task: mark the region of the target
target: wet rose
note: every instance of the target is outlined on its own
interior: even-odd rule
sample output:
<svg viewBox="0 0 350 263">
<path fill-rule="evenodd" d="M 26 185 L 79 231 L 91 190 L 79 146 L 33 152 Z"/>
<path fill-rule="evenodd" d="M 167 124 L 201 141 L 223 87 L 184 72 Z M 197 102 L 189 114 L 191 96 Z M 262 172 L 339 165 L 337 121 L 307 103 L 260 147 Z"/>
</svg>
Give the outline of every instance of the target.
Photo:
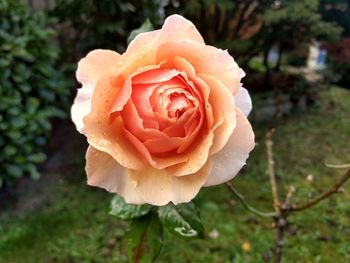
<svg viewBox="0 0 350 263">
<path fill-rule="evenodd" d="M 78 130 L 86 136 L 89 144 L 86 156 L 86 170 L 89 184 L 121 195 L 127 203 L 161 205 L 171 202 L 175 204 L 190 201 L 196 196 L 201 187 L 221 184 L 233 178 L 241 169 L 254 145 L 254 133 L 246 117 L 251 109 L 251 101 L 248 93 L 240 83 L 244 73 L 238 66 L 228 52 L 205 44 L 202 37 L 191 22 L 178 15 L 173 15 L 166 19 L 162 29 L 140 34 L 133 40 L 123 55 L 109 50 L 94 50 L 79 62 L 76 76 L 82 87 L 78 92 L 72 108 L 72 118 Z"/>
</svg>

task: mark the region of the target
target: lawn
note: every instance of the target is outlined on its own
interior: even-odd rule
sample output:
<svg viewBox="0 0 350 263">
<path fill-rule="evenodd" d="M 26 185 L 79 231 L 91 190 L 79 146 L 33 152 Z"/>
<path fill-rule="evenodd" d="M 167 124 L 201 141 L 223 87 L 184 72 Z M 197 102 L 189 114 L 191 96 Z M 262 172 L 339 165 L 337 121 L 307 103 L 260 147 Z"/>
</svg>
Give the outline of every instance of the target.
<svg viewBox="0 0 350 263">
<path fill-rule="evenodd" d="M 85 145 L 80 143 L 67 144 L 57 148 L 55 167 L 50 164 L 50 159 L 44 166 L 42 179 L 37 182 L 24 182 L 17 202 L 11 201 L 0 215 L 0 262 L 12 263 L 69 262 L 127 262 L 122 243 L 123 236 L 128 229 L 128 223 L 117 220 L 108 214 L 111 195 L 104 191 L 87 186 L 84 171 L 84 155 Z M 306 112 L 296 112 L 286 118 L 267 123 L 253 123 L 257 145 L 250 157 L 245 168 L 232 182 L 251 204 L 263 211 L 271 211 L 271 197 L 266 168 L 266 159 L 264 145 L 264 136 L 269 127 L 275 127 L 274 148 L 276 167 L 281 197 L 285 195 L 286 189 L 292 184 L 296 190 L 292 201 L 296 203 L 315 195 L 332 184 L 345 170 L 326 168 L 325 163 L 339 164 L 350 163 L 350 90 L 333 87 L 322 91 L 316 105 Z M 167 239 L 159 262 L 220 262 L 251 263 L 271 261 L 275 233 L 270 219 L 259 218 L 245 210 L 223 185 L 203 189 L 195 200 L 200 209 L 207 236 L 202 240 L 184 240 L 173 237 Z M 304 212 L 291 216 L 291 222 L 286 239 L 286 245 L 283 262 L 297 262 L 308 263 L 318 262 L 341 263 L 350 262 L 350 183 L 346 183 L 343 192 Z M 74 138 L 84 139 L 75 134 Z"/>
</svg>

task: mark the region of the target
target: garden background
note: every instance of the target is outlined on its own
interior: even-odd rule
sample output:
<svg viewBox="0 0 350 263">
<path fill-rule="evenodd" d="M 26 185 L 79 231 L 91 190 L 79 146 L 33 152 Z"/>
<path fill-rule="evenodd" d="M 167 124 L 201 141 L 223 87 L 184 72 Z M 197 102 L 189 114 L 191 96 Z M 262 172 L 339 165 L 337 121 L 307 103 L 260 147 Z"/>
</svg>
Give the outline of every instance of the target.
<svg viewBox="0 0 350 263">
<path fill-rule="evenodd" d="M 253 96 L 253 111 L 250 117 L 256 136 L 257 145 L 248 160 L 247 165 L 232 182 L 250 203 L 261 210 L 272 210 L 264 141 L 266 132 L 271 128 L 277 129 L 273 137 L 277 179 L 283 191 L 293 185 L 295 201 L 311 198 L 332 184 L 345 170 L 328 168 L 325 164 L 350 164 L 350 0 L 241 0 L 234 1 L 188 0 L 138 0 L 125 1 L 115 0 L 30 0 L 24 1 L 0 0 L 0 262 L 129 262 L 123 241 L 130 224 L 108 214 L 112 194 L 86 185 L 84 154 L 87 146 L 84 136 L 76 132 L 69 116 L 70 106 L 79 86 L 75 79 L 76 62 L 89 51 L 96 48 L 112 49 L 122 53 L 125 49 L 130 32 L 150 22 L 155 28 L 159 28 L 167 16 L 174 13 L 181 14 L 194 23 L 208 44 L 227 49 L 246 73 L 243 84 Z M 185 240 L 174 237 L 168 239 L 158 262 L 272 262 L 274 235 L 271 221 L 256 217 L 245 210 L 223 185 L 203 189 L 194 201 L 199 208 L 205 229 L 205 239 Z M 293 216 L 293 223 L 288 226 L 283 262 L 350 262 L 350 187 L 346 184 L 339 194 L 304 212 Z"/>
</svg>

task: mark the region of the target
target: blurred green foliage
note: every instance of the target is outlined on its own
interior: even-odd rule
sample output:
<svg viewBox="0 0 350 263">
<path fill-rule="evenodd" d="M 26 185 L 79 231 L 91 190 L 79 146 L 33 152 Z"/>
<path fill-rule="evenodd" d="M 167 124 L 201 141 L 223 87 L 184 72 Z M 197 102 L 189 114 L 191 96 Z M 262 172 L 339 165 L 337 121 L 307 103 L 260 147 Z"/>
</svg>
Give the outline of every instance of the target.
<svg viewBox="0 0 350 263">
<path fill-rule="evenodd" d="M 324 21 L 331 22 L 335 22 L 343 29 L 341 35 L 343 37 L 349 37 L 350 35 L 350 2 L 347 0 L 319 0 L 319 12 L 320 12 L 322 16 Z"/>
<path fill-rule="evenodd" d="M 336 16 L 329 16 L 329 19 L 324 19 L 320 7 L 320 0 L 302 0 L 298 1 L 288 0 L 279 1 L 273 0 L 264 0 L 260 1 L 250 0 L 239 0 L 235 1 L 225 0 L 213 1 L 215 0 L 190 0 L 188 1 L 177 1 L 179 6 L 169 5 L 166 8 L 167 14 L 175 12 L 179 12 L 194 22 L 209 43 L 229 50 L 234 57 L 243 68 L 249 63 L 252 58 L 258 55 L 268 54 L 268 52 L 273 45 L 279 45 L 281 53 L 292 52 L 306 43 L 310 44 L 312 40 L 334 41 L 338 39 L 341 32 L 342 23 L 338 23 Z M 338 0 L 338 2 L 345 2 L 345 0 Z"/>
<path fill-rule="evenodd" d="M 108 0 L 58 0 L 55 8 L 49 12 L 50 16 L 56 17 L 61 25 L 60 45 L 66 47 L 64 51 L 66 55 L 65 57 L 70 61 L 75 61 L 93 49 L 100 48 L 115 50 L 119 52 L 123 52 L 127 43 L 127 38 L 131 31 L 140 26 L 146 19 L 150 19 L 152 23 L 158 25 L 162 23 L 164 16 L 161 11 L 161 1 L 155 0 L 132 0 L 126 1 L 116 0 L 112 1 Z"/>
<path fill-rule="evenodd" d="M 319 11 L 319 0 L 302 0 L 298 1 L 288 0 L 284 0 L 278 5 L 274 4 L 274 7 L 267 9 L 263 16 L 264 22 L 264 27 L 257 37 L 263 40 L 264 43 L 262 48 L 264 51 L 264 56 L 268 56 L 269 49 L 273 45 L 278 45 L 279 57 L 281 61 L 283 53 L 290 53 L 303 46 L 308 48 L 307 44 L 311 44 L 314 40 L 330 42 L 334 42 L 339 38 L 342 28 L 334 21 L 325 21 Z M 279 61 L 276 65 L 276 70 L 279 70 L 281 63 Z M 269 67 L 267 63 L 265 67 Z"/>
<path fill-rule="evenodd" d="M 35 13 L 25 6 L 15 1 L 0 0 L 0 108 L 0 146 L 1 150 L 0 159 L 0 186 L 5 183 L 29 173 L 34 180 L 40 176 L 35 165 L 47 158 L 43 152 L 43 147 L 47 142 L 49 133 L 51 129 L 50 117 L 64 117 L 66 113 L 62 110 L 68 98 L 68 92 L 65 80 L 61 71 L 56 68 L 56 62 L 59 56 L 59 49 L 51 42 L 55 32 L 46 26 L 51 21 L 42 13 Z"/>
<path fill-rule="evenodd" d="M 341 38 L 335 43 L 325 45 L 328 52 L 329 57 L 328 61 L 329 67 L 325 72 L 328 80 L 339 85 L 346 87 L 350 87 L 350 78 L 349 74 L 350 70 L 350 1 L 342 0 L 320 0 L 320 10 L 325 20 L 330 21 L 336 19 L 337 24 L 341 26 L 343 30 L 341 34 Z"/>
<path fill-rule="evenodd" d="M 240 66 L 247 72 L 256 70 L 250 67 L 252 58 L 262 57 L 265 70 L 259 72 L 263 81 L 263 87 L 270 88 L 271 75 L 280 71 L 281 65 L 304 66 L 307 58 L 309 45 L 315 40 L 334 42 L 341 36 L 341 32 L 348 31 L 343 28 L 348 26 L 346 16 L 348 4 L 346 0 L 336 0 L 337 8 L 329 9 L 327 0 L 302 0 L 298 1 L 286 0 L 282 1 L 272 0 L 232 0 L 170 0 L 166 1 L 154 0 L 129 1 L 89 0 L 59 0 L 56 7 L 49 14 L 59 19 L 62 34 L 59 39 L 61 45 L 65 46 L 63 60 L 74 63 L 92 49 L 101 48 L 116 50 L 121 53 L 125 50 L 129 33 L 148 19 L 155 28 L 159 28 L 162 24 L 165 17 L 175 13 L 182 15 L 194 23 L 205 39 L 206 43 L 229 50 Z M 279 59 L 273 68 L 267 62 L 267 57 L 272 46 L 278 47 Z M 343 12 L 341 16 L 336 16 L 337 12 Z"/>
</svg>

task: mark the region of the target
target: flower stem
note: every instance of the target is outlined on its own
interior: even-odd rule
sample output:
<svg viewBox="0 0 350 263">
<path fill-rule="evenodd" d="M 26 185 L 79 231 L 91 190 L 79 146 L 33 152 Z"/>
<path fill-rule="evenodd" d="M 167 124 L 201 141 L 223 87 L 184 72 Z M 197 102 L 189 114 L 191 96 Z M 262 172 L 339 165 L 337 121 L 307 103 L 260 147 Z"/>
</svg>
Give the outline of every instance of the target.
<svg viewBox="0 0 350 263">
<path fill-rule="evenodd" d="M 252 213 L 258 216 L 263 217 L 274 217 L 278 215 L 274 212 L 262 212 L 249 205 L 245 200 L 245 199 L 230 183 L 226 183 L 226 184 L 228 188 L 233 194 L 233 195 L 237 197 L 237 198 L 246 209 Z"/>
</svg>

